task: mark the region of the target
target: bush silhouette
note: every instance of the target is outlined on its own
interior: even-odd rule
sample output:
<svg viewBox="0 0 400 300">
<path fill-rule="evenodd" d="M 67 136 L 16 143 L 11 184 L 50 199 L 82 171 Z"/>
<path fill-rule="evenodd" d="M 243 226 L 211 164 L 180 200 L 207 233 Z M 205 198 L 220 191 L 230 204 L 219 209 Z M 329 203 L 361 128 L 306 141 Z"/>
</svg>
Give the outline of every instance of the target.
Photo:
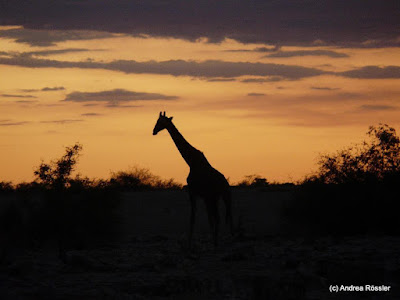
<svg viewBox="0 0 400 300">
<path fill-rule="evenodd" d="M 141 190 L 164 189 L 182 189 L 182 185 L 176 182 L 172 179 L 165 180 L 153 174 L 146 168 L 134 167 L 126 171 L 113 172 L 109 181 L 110 186 L 115 188 L 133 190 Z"/>
<path fill-rule="evenodd" d="M 371 140 L 329 155 L 324 155 L 320 157 L 318 173 L 307 178 L 296 191 L 293 205 L 287 209 L 288 215 L 298 229 L 302 226 L 306 232 L 340 235 L 373 233 L 386 234 L 400 234 L 400 220 L 398 216 L 400 205 L 397 197 L 400 180 L 400 141 L 394 129 L 386 125 L 381 124 L 377 127 L 371 126 L 367 133 Z"/>
<path fill-rule="evenodd" d="M 14 191 L 14 187 L 11 182 L 9 182 L 1 181 L 0 184 L 0 193 L 5 193 Z"/>
<path fill-rule="evenodd" d="M 377 127 L 371 126 L 367 134 L 371 139 L 369 142 L 365 141 L 361 145 L 357 145 L 343 150 L 335 154 L 326 155 L 320 156 L 319 167 L 319 172 L 315 178 L 325 183 L 335 183 L 333 184 L 360 182 L 380 181 L 393 176 L 400 172 L 400 140 L 396 133 L 395 129 L 385 124 L 381 124 Z"/>
<path fill-rule="evenodd" d="M 43 162 L 39 166 L 34 172 L 37 181 L 45 187 L 48 188 L 63 189 L 69 186 L 70 176 L 75 167 L 77 160 L 82 149 L 82 145 L 78 143 L 70 147 L 66 147 L 66 153 L 59 159 L 48 164 Z"/>
<path fill-rule="evenodd" d="M 254 188 L 261 187 L 265 187 L 269 185 L 269 184 L 266 178 L 264 178 L 259 175 L 254 174 L 252 175 L 248 175 L 244 177 L 244 179 L 237 183 L 238 188 L 239 187 Z"/>
<path fill-rule="evenodd" d="M 0 205 L 0 216 L 2 220 L 0 224 L 0 232 L 10 232 L 7 236 L 8 244 L 16 244 L 26 247 L 34 244 L 39 245 L 49 239 L 54 239 L 59 241 L 63 248 L 79 243 L 88 242 L 104 238 L 111 239 L 116 237 L 119 217 L 117 211 L 120 199 L 118 191 L 111 188 L 108 181 L 102 180 L 94 180 L 78 175 L 72 178 L 71 174 L 75 169 L 82 146 L 76 142 L 75 146 L 67 147 L 63 157 L 49 163 L 42 162 L 34 171 L 35 181 L 30 183 L 21 183 L 16 186 L 15 193 Z M 10 184 L 3 184 L 5 190 L 10 188 Z M 6 228 L 15 228 L 12 233 Z"/>
</svg>

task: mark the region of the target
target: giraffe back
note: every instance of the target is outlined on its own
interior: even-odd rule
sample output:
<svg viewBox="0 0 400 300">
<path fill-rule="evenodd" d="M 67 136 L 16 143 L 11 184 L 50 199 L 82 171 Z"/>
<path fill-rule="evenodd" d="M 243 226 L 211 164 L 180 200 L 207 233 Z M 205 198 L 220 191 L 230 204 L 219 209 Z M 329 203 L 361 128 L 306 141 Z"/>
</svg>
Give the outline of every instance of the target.
<svg viewBox="0 0 400 300">
<path fill-rule="evenodd" d="M 220 196 L 229 189 L 229 184 L 222 173 L 221 173 L 210 165 L 203 153 L 197 150 L 196 159 L 190 168 L 190 172 L 187 180 L 188 186 L 190 191 L 198 195 L 205 197 L 216 196 L 214 197 Z"/>
</svg>

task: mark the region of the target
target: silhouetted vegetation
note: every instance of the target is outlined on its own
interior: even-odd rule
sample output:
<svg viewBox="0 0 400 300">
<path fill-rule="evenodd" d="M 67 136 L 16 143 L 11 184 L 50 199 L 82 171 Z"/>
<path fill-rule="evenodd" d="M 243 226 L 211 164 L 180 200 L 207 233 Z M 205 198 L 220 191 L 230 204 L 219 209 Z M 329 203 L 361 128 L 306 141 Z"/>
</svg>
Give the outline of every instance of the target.
<svg viewBox="0 0 400 300">
<path fill-rule="evenodd" d="M 27 247 L 41 244 L 49 239 L 57 240 L 67 247 L 103 237 L 109 238 L 114 237 L 119 220 L 117 213 L 121 191 L 131 191 L 169 189 L 183 189 L 181 185 L 172 179 L 164 180 L 145 169 L 136 167 L 129 170 L 112 173 L 110 179 L 92 179 L 79 175 L 72 176 L 82 150 L 82 145 L 77 143 L 72 146 L 66 147 L 64 155 L 58 159 L 48 163 L 42 161 L 34 171 L 35 181 L 14 185 L 10 182 L 0 182 L 0 192 L 3 196 L 0 205 L 0 233 L 6 236 L 9 244 Z"/>
<path fill-rule="evenodd" d="M 259 191 L 263 191 L 267 192 L 272 191 L 288 191 L 292 190 L 297 186 L 293 183 L 287 182 L 283 183 L 277 182 L 270 182 L 265 178 L 259 175 L 254 174 L 252 175 L 247 175 L 241 180 L 235 184 L 230 187 L 234 188 L 245 189 Z"/>
<path fill-rule="evenodd" d="M 245 179 L 243 179 L 237 183 L 237 187 L 241 187 L 250 188 L 265 187 L 269 185 L 269 184 L 266 178 L 264 178 L 259 175 L 254 174 L 252 175 L 248 175 L 243 178 Z"/>
<path fill-rule="evenodd" d="M 0 184 L 0 193 L 4 193 L 11 192 L 15 189 L 14 188 L 11 182 L 9 182 L 1 181 Z"/>
<path fill-rule="evenodd" d="M 80 153 L 79 153 L 82 149 L 82 145 L 77 143 L 71 147 L 66 147 L 66 153 L 59 159 L 48 164 L 43 162 L 40 165 L 34 172 L 37 181 L 44 187 L 48 189 L 58 189 L 58 190 L 67 188 L 69 186 L 71 178 L 70 177 L 72 172 L 75 168 L 76 163 Z"/>
<path fill-rule="evenodd" d="M 35 180 L 32 182 L 25 182 L 14 185 L 10 182 L 0 181 L 0 193 L 17 191 L 22 192 L 56 191 L 69 192 L 104 190 L 129 191 L 171 189 L 178 190 L 184 187 L 173 179 L 163 179 L 152 173 L 147 168 L 133 167 L 126 171 L 113 172 L 109 179 L 93 179 L 78 174 L 72 177 L 72 172 L 75 170 L 82 147 L 78 142 L 74 145 L 66 148 L 65 154 L 57 160 L 49 163 L 42 162 L 34 171 Z"/>
<path fill-rule="evenodd" d="M 376 127 L 371 126 L 367 133 L 371 141 L 366 141 L 360 145 L 348 148 L 331 155 L 322 155 L 319 164 L 319 172 L 315 178 L 309 178 L 312 180 L 318 180 L 324 183 L 330 184 L 353 183 L 362 183 L 384 181 L 393 176 L 397 176 L 400 171 L 400 142 L 399 138 L 396 134 L 395 129 L 385 125 L 380 125 Z"/>
<path fill-rule="evenodd" d="M 398 195 L 398 188 L 400 181 L 400 141 L 394 128 L 381 124 L 376 127 L 370 127 L 367 133 L 370 139 L 361 144 L 345 149 L 333 154 L 321 155 L 319 163 L 319 170 L 316 174 L 307 178 L 301 185 L 297 192 L 294 206 L 287 210 L 291 218 L 299 223 L 308 225 L 306 230 L 311 230 L 317 233 L 342 234 L 356 234 L 377 233 L 400 234 L 400 220 L 398 213 L 400 206 Z"/>
<path fill-rule="evenodd" d="M 78 175 L 72 178 L 71 174 L 75 169 L 82 146 L 76 143 L 71 147 L 66 147 L 66 152 L 60 159 L 48 163 L 42 162 L 34 172 L 35 181 L 28 183 L 21 183 L 15 186 L 10 183 L 1 183 L 0 190 L 4 192 L 0 204 L 1 231 L 6 237 L 6 242 L 10 245 L 28 247 L 39 246 L 48 240 L 56 240 L 65 247 L 71 247 L 105 237 L 110 238 L 114 236 L 118 222 L 118 217 L 116 212 L 119 202 L 119 193 L 110 187 L 109 183 L 103 180 L 92 180 Z"/>
<path fill-rule="evenodd" d="M 318 172 L 297 185 L 273 183 L 258 175 L 248 175 L 234 186 L 241 188 L 268 190 L 285 190 L 294 189 L 295 200 L 291 206 L 287 208 L 287 214 L 297 229 L 303 228 L 305 232 L 329 234 L 358 234 L 373 233 L 400 234 L 400 227 L 398 189 L 400 181 L 400 140 L 394 128 L 384 125 L 370 127 L 367 133 L 368 139 L 362 143 L 334 153 L 320 156 Z M 10 242 L 23 246 L 39 244 L 48 239 L 59 239 L 68 244 L 77 239 L 83 241 L 98 236 L 112 236 L 118 224 L 117 210 L 121 191 L 130 191 L 182 189 L 182 185 L 171 179 L 165 180 L 153 174 L 147 169 L 135 167 L 128 170 L 112 173 L 109 179 L 92 179 L 79 175 L 71 176 L 77 164 L 82 147 L 79 143 L 67 148 L 64 154 L 57 160 L 48 163 L 42 162 L 34 171 L 35 181 L 14 185 L 9 182 L 0 182 L 0 192 L 2 196 L 0 206 L 0 234 L 5 235 Z"/>
<path fill-rule="evenodd" d="M 127 171 L 120 171 L 112 174 L 109 183 L 110 186 L 116 188 L 126 190 L 147 190 L 170 189 L 182 189 L 182 185 L 176 182 L 172 179 L 165 180 L 151 173 L 148 169 L 135 167 Z"/>
</svg>

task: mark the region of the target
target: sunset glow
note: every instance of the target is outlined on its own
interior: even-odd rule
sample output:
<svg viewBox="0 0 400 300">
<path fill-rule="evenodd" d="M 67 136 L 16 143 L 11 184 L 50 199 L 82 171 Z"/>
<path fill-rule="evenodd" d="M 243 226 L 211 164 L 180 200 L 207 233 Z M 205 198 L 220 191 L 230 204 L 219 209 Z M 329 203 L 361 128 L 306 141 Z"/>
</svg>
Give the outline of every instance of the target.
<svg viewBox="0 0 400 300">
<path fill-rule="evenodd" d="M 89 177 L 106 178 L 114 171 L 125 170 L 133 166 L 145 167 L 161 177 L 172 178 L 184 183 L 189 169 L 166 131 L 152 137 L 152 130 L 161 110 L 174 117 L 174 123 L 189 143 L 204 153 L 213 166 L 234 182 L 249 174 L 258 174 L 272 181 L 296 181 L 315 170 L 318 154 L 335 151 L 363 140 L 370 124 L 386 123 L 399 130 L 400 70 L 400 31 L 389 14 L 387 24 L 376 25 L 370 36 L 361 34 L 357 39 L 357 25 L 325 32 L 322 25 L 316 33 L 309 33 L 306 28 L 300 29 L 296 39 L 281 27 L 274 28 L 282 37 L 271 32 L 249 31 L 211 23 L 203 29 L 196 19 L 186 30 L 193 30 L 190 34 L 183 30 L 187 21 L 178 20 L 176 33 L 168 18 L 160 21 L 160 32 L 145 23 L 133 23 L 126 27 L 108 27 L 92 16 L 72 27 L 70 20 L 40 20 L 33 9 L 25 19 L 6 18 L 4 11 L 0 31 L 0 180 L 19 182 L 33 180 L 33 169 L 43 160 L 48 161 L 61 155 L 66 147 L 78 142 L 84 145 L 77 172 Z M 84 1 L 69 5 L 72 20 L 80 5 L 90 5 Z M 381 9 L 383 16 L 391 11 L 389 5 Z M 227 22 L 236 23 L 229 13 Z"/>
</svg>

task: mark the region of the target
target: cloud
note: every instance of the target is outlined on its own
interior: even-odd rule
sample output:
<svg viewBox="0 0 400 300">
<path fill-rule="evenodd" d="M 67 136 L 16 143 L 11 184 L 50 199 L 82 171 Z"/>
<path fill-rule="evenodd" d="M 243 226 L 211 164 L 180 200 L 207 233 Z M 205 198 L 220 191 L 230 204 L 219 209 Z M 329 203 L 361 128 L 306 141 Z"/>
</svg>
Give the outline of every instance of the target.
<svg viewBox="0 0 400 300">
<path fill-rule="evenodd" d="M 115 36 L 115 34 L 105 32 L 86 30 L 42 30 L 19 28 L 12 28 L 14 29 L 0 30 L 0 38 L 6 38 L 15 40 L 15 42 L 28 44 L 32 46 L 47 47 L 56 45 L 57 43 L 72 40 L 86 40 L 110 38 Z M 86 51 L 83 49 L 65 49 L 63 50 L 50 50 L 42 52 L 40 51 L 30 52 L 30 55 L 46 55 L 57 54 L 74 51 Z"/>
<path fill-rule="evenodd" d="M 267 78 L 264 77 L 260 78 L 249 78 L 241 80 L 240 82 L 245 83 L 260 83 L 271 82 L 275 82 L 285 80 L 283 77 L 277 76 L 271 76 Z"/>
<path fill-rule="evenodd" d="M 80 115 L 83 116 L 89 116 L 87 117 L 96 116 L 101 116 L 104 114 L 94 113 L 84 113 Z"/>
<path fill-rule="evenodd" d="M 21 52 L 15 51 L 11 51 L 7 52 L 3 51 L 0 51 L 0 55 L 4 56 L 13 57 L 19 57 L 40 56 L 46 56 L 76 52 L 80 52 L 105 51 L 101 49 L 94 49 L 74 48 L 68 48 L 66 49 L 62 49 L 34 51 Z M 1 29 L 0 32 L 1 34 Z"/>
<path fill-rule="evenodd" d="M 100 37 L 92 37 L 90 33 L 83 35 L 75 30 L 101 30 L 105 32 L 130 34 L 136 36 L 150 35 L 155 37 L 178 38 L 194 41 L 204 36 L 210 42 L 219 42 L 227 38 L 232 38 L 245 43 L 266 43 L 284 45 L 311 45 L 316 42 L 338 46 L 365 45 L 370 47 L 399 46 L 397 39 L 399 33 L 398 28 L 399 10 L 398 0 L 371 0 L 357 1 L 349 1 L 325 0 L 322 5 L 320 0 L 301 1 L 297 0 L 263 1 L 254 1 L 240 0 L 236 1 L 192 0 L 183 1 L 179 0 L 163 1 L 158 0 L 134 1 L 121 0 L 107 1 L 35 0 L 37 1 L 6 1 L 0 10 L 0 18 L 3 25 L 12 25 L 19 24 L 28 29 L 21 33 L 21 29 L 10 29 L 2 36 L 33 45 L 44 46 L 71 39 L 80 39 L 101 38 L 106 33 L 100 33 Z M 39 33 L 34 29 L 42 29 L 47 33 Z M 59 31 L 66 31 L 65 36 Z"/>
<path fill-rule="evenodd" d="M 319 90 L 330 91 L 339 90 L 340 88 L 322 87 L 320 87 L 314 86 L 310 88 L 313 90 Z"/>
<path fill-rule="evenodd" d="M 237 80 L 234 78 L 212 78 L 207 80 L 209 82 L 232 82 Z"/>
<path fill-rule="evenodd" d="M 360 68 L 339 73 L 338 74 L 345 77 L 364 79 L 396 79 L 400 78 L 400 66 L 387 66 L 383 67 L 375 66 L 366 66 Z"/>
<path fill-rule="evenodd" d="M 34 51 L 18 53 L 17 53 L 13 55 L 28 56 L 45 56 L 62 54 L 69 53 L 77 52 L 81 52 L 104 51 L 100 49 L 95 49 L 75 48 L 66 48 L 68 49 L 48 50 Z"/>
<path fill-rule="evenodd" d="M 116 60 L 109 62 L 81 61 L 76 62 L 70 61 L 63 61 L 30 57 L 0 57 L 0 64 L 18 66 L 32 68 L 66 68 L 99 69 L 117 71 L 129 74 L 152 74 L 195 77 L 203 79 L 205 78 L 221 80 L 225 78 L 229 79 L 242 76 L 264 76 L 269 78 L 262 78 L 268 81 L 293 80 L 327 74 L 353 78 L 368 79 L 400 78 L 400 66 L 367 66 L 342 72 L 329 72 L 314 68 L 292 65 L 268 63 L 234 62 L 217 60 L 197 61 L 188 60 L 148 61 L 140 62 L 132 60 Z M 244 79 L 240 82 L 260 82 L 260 79 Z"/>
<path fill-rule="evenodd" d="M 334 92 L 332 93 L 327 93 L 322 96 L 318 93 L 302 95 L 303 96 L 298 96 L 295 101 L 299 102 L 320 104 L 323 103 L 329 103 L 329 102 L 333 103 L 348 102 L 348 103 L 358 101 L 363 101 L 372 97 L 372 93 L 371 95 L 359 93 L 351 92 Z"/>
<path fill-rule="evenodd" d="M 151 100 L 174 100 L 179 98 L 175 96 L 169 96 L 161 94 L 155 93 L 135 92 L 122 89 L 113 89 L 115 90 L 96 92 L 75 92 L 69 93 L 63 101 L 72 102 L 80 102 L 78 103 L 87 102 L 103 102 L 107 103 L 110 107 L 116 106 L 120 106 L 120 104 L 133 101 L 144 100 L 148 101 Z"/>
<path fill-rule="evenodd" d="M 264 96 L 267 94 L 261 93 L 248 93 L 247 96 L 254 96 L 255 97 Z"/>
<path fill-rule="evenodd" d="M 2 120 L 4 121 L 0 121 L 0 126 L 17 126 L 24 125 L 30 123 L 32 122 L 26 121 L 21 121 L 15 122 L 11 122 L 11 120 Z"/>
<path fill-rule="evenodd" d="M 259 47 L 252 49 L 236 49 L 224 50 L 224 52 L 263 52 L 261 53 L 270 52 L 280 51 L 278 50 L 282 47 L 277 45 L 273 47 Z"/>
<path fill-rule="evenodd" d="M 65 90 L 65 88 L 61 86 L 57 87 L 46 87 L 39 89 L 22 89 L 19 91 L 26 92 L 30 92 L 47 91 L 56 91 Z"/>
<path fill-rule="evenodd" d="M 345 58 L 350 56 L 347 54 L 329 50 L 298 50 L 296 51 L 281 51 L 264 56 L 264 57 L 273 58 L 283 58 L 309 56 L 327 56 L 331 58 Z"/>
<path fill-rule="evenodd" d="M 53 103 L 49 104 L 38 104 L 38 106 L 49 107 L 57 107 L 64 106 L 64 104 L 60 103 Z"/>
<path fill-rule="evenodd" d="M 39 102 L 37 101 L 33 100 L 35 101 L 23 100 L 18 100 L 20 101 L 15 101 L 15 103 L 26 104 L 31 104 Z"/>
<path fill-rule="evenodd" d="M 313 56 L 327 56 L 333 58 L 345 58 L 350 56 L 344 53 L 331 50 L 306 50 L 286 51 L 282 51 L 280 46 L 277 45 L 273 47 L 259 47 L 252 49 L 242 49 L 224 50 L 224 52 L 246 52 L 267 53 L 271 53 L 262 57 L 263 58 L 288 58 L 292 57 Z"/>
<path fill-rule="evenodd" d="M 38 98 L 35 96 L 30 95 L 26 95 L 10 94 L 0 94 L 1 97 L 12 98 Z"/>
<path fill-rule="evenodd" d="M 41 121 L 38 123 L 51 124 L 66 124 L 73 123 L 82 122 L 85 120 L 79 119 L 61 119 L 59 120 L 55 120 Z"/>
<path fill-rule="evenodd" d="M 111 108 L 133 108 L 142 107 L 142 105 L 121 105 L 118 103 L 110 103 L 106 105 L 106 107 Z"/>
<path fill-rule="evenodd" d="M 40 90 L 42 91 L 54 91 L 65 90 L 65 88 L 61 86 L 59 87 L 45 87 Z"/>
<path fill-rule="evenodd" d="M 360 110 L 369 111 L 381 111 L 392 110 L 396 110 L 399 108 L 394 106 L 388 105 L 362 105 L 361 107 L 360 105 Z"/>
<path fill-rule="evenodd" d="M 250 76 L 270 76 L 275 78 L 279 77 L 293 80 L 325 74 L 328 74 L 328 72 L 313 68 L 304 67 L 295 65 L 290 65 L 267 63 L 235 62 L 216 60 L 209 60 L 200 62 L 194 61 L 177 60 L 161 61 L 151 61 L 139 62 L 132 60 L 117 60 L 109 62 L 79 61 L 81 62 L 62 61 L 29 57 L 17 57 L 5 58 L 0 57 L 0 64 L 21 66 L 31 68 L 72 68 L 112 70 L 126 73 L 143 74 L 154 74 L 178 76 L 188 76 L 202 78 L 230 78 L 249 75 Z"/>
<path fill-rule="evenodd" d="M 214 103 L 214 108 L 232 111 L 237 111 L 239 117 L 267 120 L 278 124 L 282 124 L 294 126 L 319 127 L 330 126 L 346 126 L 352 124 L 363 125 L 368 126 L 368 125 L 381 122 L 394 123 L 398 121 L 399 106 L 397 104 L 400 94 L 399 90 L 394 87 L 391 89 L 383 88 L 365 92 L 355 93 L 344 91 L 332 91 L 323 94 L 316 92 L 305 91 L 302 93 L 268 93 L 268 97 L 252 97 L 250 102 L 246 96 L 228 102 L 224 101 Z M 247 115 L 243 114 L 247 111 Z"/>
<path fill-rule="evenodd" d="M 118 70 L 127 73 L 144 73 L 167 74 L 175 76 L 209 77 L 230 78 L 248 75 L 259 76 L 280 76 L 292 79 L 297 79 L 319 75 L 326 72 L 317 69 L 291 65 L 261 63 L 239 62 L 232 62 L 217 60 L 209 60 L 201 62 L 180 60 L 174 60 L 158 62 L 152 61 L 145 62 L 127 61 L 120 60 L 109 63 L 106 67 L 114 70 Z"/>
<path fill-rule="evenodd" d="M 49 134 L 58 134 L 61 132 L 54 130 L 48 130 L 44 133 Z"/>
<path fill-rule="evenodd" d="M 281 48 L 281 46 L 279 45 L 275 45 L 275 46 L 271 48 L 263 47 L 258 47 L 253 50 L 253 52 L 263 52 L 261 53 L 270 52 L 275 52 L 280 50 Z"/>
</svg>

